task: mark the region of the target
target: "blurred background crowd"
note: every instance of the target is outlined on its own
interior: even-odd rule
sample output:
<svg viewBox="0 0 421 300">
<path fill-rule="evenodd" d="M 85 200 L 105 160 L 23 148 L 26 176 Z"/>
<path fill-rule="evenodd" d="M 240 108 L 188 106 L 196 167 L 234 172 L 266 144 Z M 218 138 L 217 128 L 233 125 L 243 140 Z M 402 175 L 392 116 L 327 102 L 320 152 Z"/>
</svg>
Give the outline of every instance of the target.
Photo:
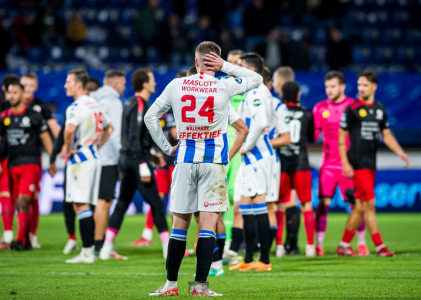
<svg viewBox="0 0 421 300">
<path fill-rule="evenodd" d="M 267 65 L 271 68 L 286 64 L 297 70 L 323 71 L 333 69 L 360 71 L 368 66 L 379 72 L 421 72 L 421 0 L 37 0 L 0 0 L 0 69 L 15 69 L 28 68 L 32 70 L 49 68 L 59 70 L 81 66 L 100 70 L 112 67 L 129 70 L 138 65 L 175 69 L 193 64 L 193 50 L 198 43 L 205 40 L 212 40 L 221 45 L 223 58 L 233 48 L 259 52 L 266 60 Z"/>
</svg>

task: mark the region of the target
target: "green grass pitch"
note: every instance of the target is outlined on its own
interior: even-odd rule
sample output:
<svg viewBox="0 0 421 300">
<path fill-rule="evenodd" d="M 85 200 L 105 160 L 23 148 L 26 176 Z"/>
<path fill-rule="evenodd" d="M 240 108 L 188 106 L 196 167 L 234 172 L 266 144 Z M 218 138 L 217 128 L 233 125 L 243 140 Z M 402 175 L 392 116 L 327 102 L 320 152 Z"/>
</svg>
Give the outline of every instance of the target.
<svg viewBox="0 0 421 300">
<path fill-rule="evenodd" d="M 325 244 L 326 256 L 322 258 L 307 258 L 303 255 L 278 259 L 272 256 L 273 272 L 259 273 L 250 273 L 230 272 L 226 266 L 224 277 L 209 278 L 210 287 L 216 291 L 223 294 L 226 299 L 414 299 L 421 299 L 421 214 L 379 214 L 378 219 L 383 237 L 389 248 L 398 252 L 395 258 L 379 258 L 372 254 L 368 257 L 345 258 L 335 256 L 334 252 L 341 236 L 346 218 L 346 214 L 330 214 Z M 71 257 L 61 254 L 67 238 L 61 213 L 41 217 L 38 236 L 42 249 L 19 253 L 4 250 L 0 250 L 0 299 L 149 299 L 148 293 L 158 288 L 166 279 L 165 262 L 162 257 L 158 235 L 155 231 L 153 246 L 148 248 L 131 248 L 129 243 L 138 238 L 143 227 L 144 215 L 126 217 L 121 231 L 116 240 L 116 249 L 130 258 L 126 261 L 102 261 L 89 265 L 65 265 L 64 260 Z M 193 256 L 183 259 L 178 284 L 182 298 L 187 298 L 187 282 L 194 280 L 195 266 L 196 261 Z M 196 227 L 193 223 L 186 241 L 190 249 L 195 241 Z M 305 248 L 305 234 L 301 225 L 300 240 L 301 251 Z M 371 252 L 374 253 L 374 248 L 368 235 L 367 240 Z"/>
</svg>

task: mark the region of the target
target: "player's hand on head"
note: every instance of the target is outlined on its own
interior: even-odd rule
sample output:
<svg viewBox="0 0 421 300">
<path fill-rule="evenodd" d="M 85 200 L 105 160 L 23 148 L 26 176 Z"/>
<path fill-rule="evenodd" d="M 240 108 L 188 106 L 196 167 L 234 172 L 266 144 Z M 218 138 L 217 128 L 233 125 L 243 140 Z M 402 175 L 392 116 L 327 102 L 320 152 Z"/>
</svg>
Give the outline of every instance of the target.
<svg viewBox="0 0 421 300">
<path fill-rule="evenodd" d="M 177 145 L 172 148 L 171 156 L 175 156 L 176 152 L 179 147 L 181 143 L 182 142 L 178 142 Z"/>
<path fill-rule="evenodd" d="M 352 179 L 354 176 L 354 170 L 352 166 L 348 163 L 349 164 L 343 165 L 343 172 L 345 176 L 346 177 Z"/>
<path fill-rule="evenodd" d="M 405 162 L 404 168 L 407 168 L 408 167 L 410 163 L 409 158 L 405 152 L 404 152 L 400 154 L 399 153 L 400 158 Z"/>
<path fill-rule="evenodd" d="M 224 61 L 221 57 L 216 54 L 212 52 L 209 54 L 207 54 L 203 57 L 204 63 L 208 70 L 213 71 L 220 71 L 222 68 Z"/>
</svg>

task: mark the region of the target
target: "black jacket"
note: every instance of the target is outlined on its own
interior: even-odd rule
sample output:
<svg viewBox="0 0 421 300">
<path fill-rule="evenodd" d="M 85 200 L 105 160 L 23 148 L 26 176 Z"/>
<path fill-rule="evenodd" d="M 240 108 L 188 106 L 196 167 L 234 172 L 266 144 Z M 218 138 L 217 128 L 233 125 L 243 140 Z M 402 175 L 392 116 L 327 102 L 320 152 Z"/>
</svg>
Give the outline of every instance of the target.
<svg viewBox="0 0 421 300">
<path fill-rule="evenodd" d="M 139 160 L 139 162 L 149 161 L 150 151 L 154 144 L 151 136 L 144 122 L 144 117 L 149 107 L 147 102 L 139 97 L 133 96 L 126 101 L 123 108 L 123 112 L 121 132 L 121 147 L 120 154 Z M 139 112 L 138 100 L 143 102 L 143 112 Z"/>
</svg>

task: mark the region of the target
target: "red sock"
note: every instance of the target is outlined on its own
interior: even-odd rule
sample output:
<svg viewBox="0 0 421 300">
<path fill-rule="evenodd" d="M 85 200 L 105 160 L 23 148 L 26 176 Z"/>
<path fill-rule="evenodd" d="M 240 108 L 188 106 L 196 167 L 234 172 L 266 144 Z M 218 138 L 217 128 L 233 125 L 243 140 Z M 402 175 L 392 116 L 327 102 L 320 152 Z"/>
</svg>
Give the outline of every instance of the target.
<svg viewBox="0 0 421 300">
<path fill-rule="evenodd" d="M 5 231 L 8 230 L 13 230 L 13 218 L 15 210 L 15 208 L 12 200 L 8 197 L 0 197 L 0 203 L 2 207 L 2 218 L 3 228 Z"/>
<path fill-rule="evenodd" d="M 313 210 L 309 210 L 311 211 L 307 211 L 303 212 L 304 223 L 307 239 L 307 244 L 310 245 L 314 245 L 315 225 L 315 221 L 314 214 Z"/>
<path fill-rule="evenodd" d="M 154 220 L 152 214 L 152 210 L 150 209 L 146 217 L 145 224 L 145 228 L 153 230 L 151 229 L 153 229 L 155 224 L 154 225 Z"/>
<path fill-rule="evenodd" d="M 349 230 L 345 229 L 343 236 L 341 241 L 344 243 L 350 244 L 356 232 L 355 230 Z"/>
<path fill-rule="evenodd" d="M 30 232 L 31 233 L 34 235 L 36 235 L 38 227 L 39 221 L 39 204 L 38 199 L 34 199 L 31 204 L 31 215 Z"/>
<path fill-rule="evenodd" d="M 283 245 L 282 239 L 283 239 L 284 221 L 284 215 L 285 213 L 281 211 L 275 211 L 278 225 L 278 228 L 276 234 L 276 241 L 277 245 Z"/>
<path fill-rule="evenodd" d="M 376 248 L 376 250 L 378 250 L 377 247 L 381 246 L 385 246 L 384 245 L 380 232 L 376 232 L 378 233 L 373 234 L 371 237 Z"/>
<path fill-rule="evenodd" d="M 31 213 L 27 212 L 20 212 L 18 215 L 18 226 L 17 241 L 25 245 L 27 241 L 27 237 L 29 233 L 29 228 L 31 220 Z"/>
<path fill-rule="evenodd" d="M 69 240 L 76 240 L 76 237 L 74 233 L 73 234 L 69 234 Z"/>
</svg>

